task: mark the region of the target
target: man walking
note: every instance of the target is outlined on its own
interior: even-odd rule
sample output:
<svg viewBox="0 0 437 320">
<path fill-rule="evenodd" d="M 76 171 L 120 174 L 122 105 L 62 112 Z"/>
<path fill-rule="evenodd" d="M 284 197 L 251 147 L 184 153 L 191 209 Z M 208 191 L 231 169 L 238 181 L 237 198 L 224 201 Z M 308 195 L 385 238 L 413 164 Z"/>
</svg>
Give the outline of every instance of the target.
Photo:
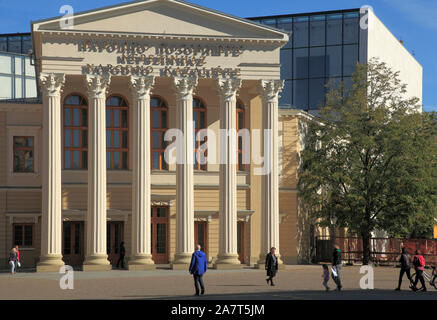
<svg viewBox="0 0 437 320">
<path fill-rule="evenodd" d="M 189 269 L 190 274 L 192 274 L 194 279 L 195 291 L 196 291 L 195 295 L 199 297 L 199 284 L 200 286 L 202 296 L 205 292 L 205 289 L 203 280 L 203 276 L 207 269 L 207 261 L 205 253 L 201 251 L 201 245 L 197 244 L 195 252 L 192 255 L 192 257 Z"/>
<path fill-rule="evenodd" d="M 401 286 L 404 273 L 406 273 L 407 277 L 410 282 L 410 286 L 413 282 L 413 281 L 410 275 L 410 256 L 407 251 L 406 248 L 402 248 L 402 253 L 399 261 L 401 265 L 401 268 L 399 277 L 398 286 L 398 287 L 394 290 L 399 291 L 401 290 Z"/>
<path fill-rule="evenodd" d="M 422 255 L 420 250 L 416 250 L 413 262 L 414 267 L 416 272 L 416 276 L 415 281 L 412 287 L 413 291 L 418 291 L 417 287 L 416 286 L 419 280 L 421 281 L 422 287 L 419 291 L 427 291 L 423 275 L 425 264 L 425 260 L 423 256 Z"/>
<path fill-rule="evenodd" d="M 121 242 L 120 245 L 120 249 L 119 258 L 116 265 L 116 269 L 117 267 L 118 269 L 121 264 L 121 269 L 124 269 L 124 265 L 125 251 L 126 251 L 124 246 L 124 242 Z"/>
<path fill-rule="evenodd" d="M 342 266 L 342 261 L 341 252 L 339 247 L 336 243 L 334 246 L 332 265 L 332 267 L 335 268 L 337 276 L 334 279 L 335 282 L 337 286 L 337 290 L 340 291 L 341 291 L 342 286 L 341 281 L 340 274 Z"/>
</svg>

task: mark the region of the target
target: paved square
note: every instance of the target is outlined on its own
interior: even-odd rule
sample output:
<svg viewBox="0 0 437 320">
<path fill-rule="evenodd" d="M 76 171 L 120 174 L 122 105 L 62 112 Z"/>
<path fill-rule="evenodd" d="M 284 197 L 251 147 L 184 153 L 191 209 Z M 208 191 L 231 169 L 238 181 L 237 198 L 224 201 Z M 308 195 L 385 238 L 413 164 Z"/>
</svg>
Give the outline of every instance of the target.
<svg viewBox="0 0 437 320">
<path fill-rule="evenodd" d="M 374 267 L 375 285 L 375 290 L 361 290 L 359 283 L 361 276 L 359 266 L 343 267 L 342 278 L 344 288 L 342 292 L 325 292 L 322 286 L 321 274 L 322 270 L 321 266 L 287 266 L 285 270 L 280 270 L 275 280 L 277 286 L 273 287 L 266 285 L 264 270 L 257 270 L 251 269 L 218 271 L 209 269 L 204 278 L 206 286 L 206 296 L 198 298 L 193 296 L 194 290 L 192 277 L 185 271 L 177 271 L 160 269 L 155 271 L 129 271 L 115 270 L 107 272 L 74 272 L 74 290 L 62 290 L 59 285 L 62 274 L 17 273 L 14 277 L 6 273 L 0 274 L 0 299 L 150 299 L 236 299 L 240 300 L 319 299 L 430 299 L 437 299 L 437 290 L 428 286 L 429 293 L 413 292 L 408 289 L 406 280 L 403 284 L 404 291 L 395 292 L 399 272 L 399 268 L 379 267 Z M 334 289 L 334 284 L 331 279 L 329 285 Z"/>
</svg>

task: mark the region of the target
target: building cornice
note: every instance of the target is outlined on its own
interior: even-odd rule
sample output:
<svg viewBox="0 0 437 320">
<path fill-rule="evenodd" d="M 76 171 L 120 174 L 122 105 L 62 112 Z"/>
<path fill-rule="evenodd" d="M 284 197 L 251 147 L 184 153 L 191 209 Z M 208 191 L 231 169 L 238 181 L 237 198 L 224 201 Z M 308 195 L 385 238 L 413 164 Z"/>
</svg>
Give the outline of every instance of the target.
<svg viewBox="0 0 437 320">
<path fill-rule="evenodd" d="M 284 45 L 288 42 L 288 39 L 280 39 L 248 37 L 226 36 L 212 36 L 204 35 L 182 34 L 160 34 L 117 32 L 94 31 L 90 30 L 39 30 L 34 32 L 49 36 L 64 36 L 68 35 L 82 38 L 87 37 L 97 37 L 121 39 L 125 40 L 128 39 L 138 40 L 139 39 L 163 41 L 161 40 L 192 41 L 225 42 L 236 43 L 240 42 L 249 43 L 271 44 Z"/>
</svg>

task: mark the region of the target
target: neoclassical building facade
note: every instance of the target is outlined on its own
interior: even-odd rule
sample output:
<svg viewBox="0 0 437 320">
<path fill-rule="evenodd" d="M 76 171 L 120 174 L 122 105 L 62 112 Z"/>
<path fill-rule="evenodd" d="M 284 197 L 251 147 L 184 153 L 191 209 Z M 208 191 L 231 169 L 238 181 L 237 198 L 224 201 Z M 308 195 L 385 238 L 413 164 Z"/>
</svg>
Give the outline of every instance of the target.
<svg viewBox="0 0 437 320">
<path fill-rule="evenodd" d="M 42 272 L 57 271 L 64 264 L 79 266 L 84 270 L 107 270 L 116 265 L 123 241 L 129 270 L 153 269 L 159 264 L 170 265 L 173 269 L 186 268 L 196 243 L 201 244 L 210 264 L 219 269 L 261 265 L 270 247 L 276 247 L 283 263 L 292 264 L 307 260 L 310 236 L 304 213 L 299 210 L 296 186 L 299 150 L 308 115 L 295 110 L 279 111 L 278 101 L 283 85 L 280 75 L 280 48 L 288 42 L 290 35 L 277 29 L 177 0 L 151 0 L 132 2 L 76 14 L 71 22 L 62 17 L 31 23 L 35 67 L 40 98 L 0 102 L 0 204 L 0 256 L 5 257 L 12 246 L 19 243 L 23 264 Z M 167 153 L 171 144 L 183 146 Z"/>
</svg>

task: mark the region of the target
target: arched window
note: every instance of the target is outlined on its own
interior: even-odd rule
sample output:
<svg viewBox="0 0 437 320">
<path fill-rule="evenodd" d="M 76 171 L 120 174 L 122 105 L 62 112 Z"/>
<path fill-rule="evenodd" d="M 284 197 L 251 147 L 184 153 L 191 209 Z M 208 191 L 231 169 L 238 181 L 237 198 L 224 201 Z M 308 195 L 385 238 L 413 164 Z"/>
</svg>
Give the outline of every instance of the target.
<svg viewBox="0 0 437 320">
<path fill-rule="evenodd" d="M 244 105 L 240 99 L 237 99 L 237 104 L 236 108 L 237 112 L 237 134 L 240 129 L 244 129 L 246 125 L 245 120 L 245 110 Z M 244 171 L 246 170 L 246 166 L 243 162 L 243 138 L 242 136 L 238 136 L 237 160 L 238 166 L 237 164 L 238 171 Z"/>
<path fill-rule="evenodd" d="M 128 105 L 125 99 L 120 96 L 115 95 L 109 97 L 106 102 L 106 144 L 107 150 L 106 155 L 107 165 L 107 169 L 128 169 L 129 148 L 128 109 Z"/>
<path fill-rule="evenodd" d="M 64 113 L 63 117 L 64 133 L 64 169 L 87 169 L 88 153 L 88 107 L 86 99 L 80 95 L 74 94 L 66 97 L 64 104 Z"/>
<path fill-rule="evenodd" d="M 206 106 L 203 101 L 199 98 L 195 97 L 193 100 L 193 120 L 195 124 L 195 137 L 197 137 L 198 132 L 203 129 L 207 129 L 207 111 Z M 194 145 L 194 170 L 201 170 L 206 171 L 207 167 L 206 163 L 202 164 L 197 160 L 201 158 L 200 157 L 201 151 L 200 146 L 203 142 L 195 140 Z M 207 156 L 207 152 L 205 152 L 205 156 Z"/>
<path fill-rule="evenodd" d="M 164 155 L 167 143 L 164 139 L 165 133 L 168 127 L 168 106 L 166 102 L 161 97 L 157 96 L 152 96 L 150 100 L 150 113 L 151 123 L 151 162 L 152 170 L 168 170 L 168 166 L 165 160 Z"/>
</svg>

